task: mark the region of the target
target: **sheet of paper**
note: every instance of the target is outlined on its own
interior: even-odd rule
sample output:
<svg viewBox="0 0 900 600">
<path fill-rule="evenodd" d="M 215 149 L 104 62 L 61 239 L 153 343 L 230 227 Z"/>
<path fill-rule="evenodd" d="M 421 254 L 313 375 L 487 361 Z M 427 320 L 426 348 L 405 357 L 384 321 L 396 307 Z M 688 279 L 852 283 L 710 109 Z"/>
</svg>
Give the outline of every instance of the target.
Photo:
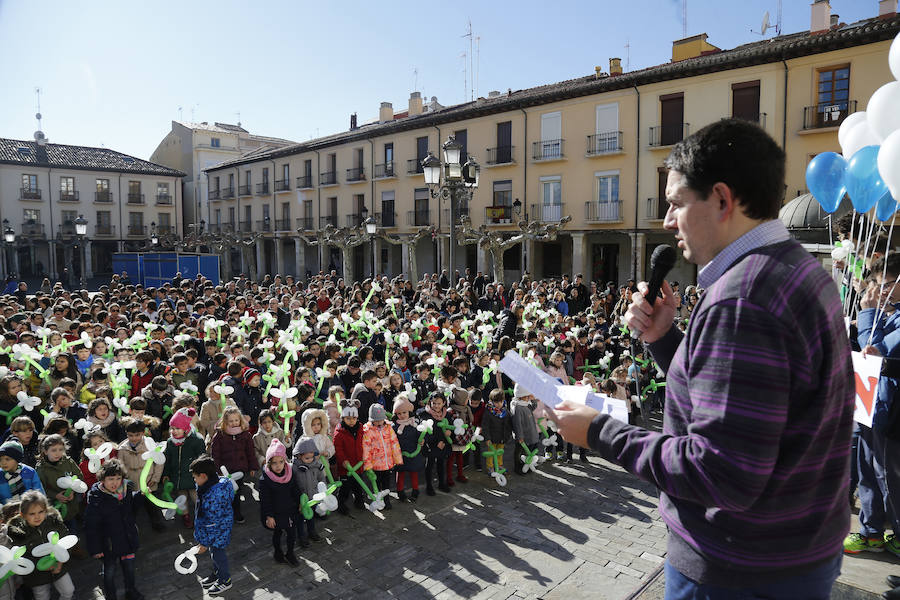
<svg viewBox="0 0 900 600">
<path fill-rule="evenodd" d="M 854 419 L 859 423 L 871 428 L 873 420 L 875 403 L 877 395 L 877 383 L 880 375 L 883 359 L 880 357 L 864 356 L 859 352 L 852 352 L 852 359 L 854 370 L 855 389 L 856 393 Z"/>
</svg>

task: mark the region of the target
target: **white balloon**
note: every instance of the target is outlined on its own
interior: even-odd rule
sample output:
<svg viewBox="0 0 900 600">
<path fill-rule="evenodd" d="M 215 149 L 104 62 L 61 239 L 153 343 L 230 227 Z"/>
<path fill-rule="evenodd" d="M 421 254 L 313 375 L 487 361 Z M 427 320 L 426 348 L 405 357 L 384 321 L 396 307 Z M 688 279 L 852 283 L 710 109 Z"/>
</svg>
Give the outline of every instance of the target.
<svg viewBox="0 0 900 600">
<path fill-rule="evenodd" d="M 888 60 L 890 69 L 896 80 L 900 80 L 900 33 L 898 33 L 890 47 Z"/>
<path fill-rule="evenodd" d="M 839 143 L 842 149 L 843 149 L 846 142 L 846 139 L 851 129 L 855 128 L 858 124 L 867 120 L 867 113 L 864 111 L 858 111 L 847 116 L 841 124 L 839 128 L 838 135 Z"/>
<path fill-rule="evenodd" d="M 877 161 L 879 173 L 895 199 L 900 198 L 900 130 L 897 130 L 888 136 L 883 142 L 879 150 Z"/>
<path fill-rule="evenodd" d="M 872 130 L 867 120 L 859 123 L 847 134 L 845 143 L 842 147 L 844 158 L 849 161 L 856 152 L 867 146 L 880 144 L 881 140 Z"/>
<path fill-rule="evenodd" d="M 868 124 L 873 133 L 879 138 L 879 142 L 885 139 L 894 131 L 900 128 L 900 81 L 894 81 L 881 86 L 871 97 L 867 105 Z"/>
</svg>

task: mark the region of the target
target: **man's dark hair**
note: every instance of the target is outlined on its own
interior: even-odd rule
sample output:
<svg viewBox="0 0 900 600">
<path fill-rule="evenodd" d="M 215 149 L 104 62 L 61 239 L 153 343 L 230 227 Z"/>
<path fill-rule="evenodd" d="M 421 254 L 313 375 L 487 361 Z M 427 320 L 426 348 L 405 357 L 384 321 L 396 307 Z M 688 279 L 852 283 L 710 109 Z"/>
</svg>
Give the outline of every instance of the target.
<svg viewBox="0 0 900 600">
<path fill-rule="evenodd" d="M 706 199 L 717 182 L 726 183 L 747 217 L 758 220 L 776 219 L 783 203 L 785 179 L 785 152 L 759 125 L 740 119 L 723 119 L 701 129 L 676 145 L 665 162 L 665 166 L 684 175 L 688 186 Z"/>
</svg>

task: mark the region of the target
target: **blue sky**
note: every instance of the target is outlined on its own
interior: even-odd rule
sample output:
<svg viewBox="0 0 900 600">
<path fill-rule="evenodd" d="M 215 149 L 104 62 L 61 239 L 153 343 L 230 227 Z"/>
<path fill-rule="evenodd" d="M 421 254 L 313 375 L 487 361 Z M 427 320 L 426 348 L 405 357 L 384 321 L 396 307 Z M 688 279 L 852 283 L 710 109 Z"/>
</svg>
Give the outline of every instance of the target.
<svg viewBox="0 0 900 600">
<path fill-rule="evenodd" d="M 446 105 L 466 101 L 463 52 L 470 50 L 465 35 L 468 19 L 480 43 L 477 92 L 484 97 L 491 90 L 520 89 L 590 74 L 598 64 L 608 71 L 608 57 L 626 58 L 625 43 L 630 43 L 630 68 L 637 69 L 663 63 L 671 59 L 671 42 L 682 37 L 681 0 L 564 0 L 546 1 L 458 0 L 452 3 L 412 1 L 204 1 L 90 1 L 0 0 L 0 35 L 5 49 L 0 58 L 3 93 L 0 99 L 0 137 L 31 139 L 36 128 L 34 87 L 42 87 L 43 130 L 52 142 L 104 146 L 147 159 L 182 111 L 183 120 L 237 122 L 237 112 L 244 127 L 252 132 L 300 141 L 348 129 L 350 113 L 357 112 L 361 123 L 377 118 L 380 101 L 392 101 L 396 110 L 405 107 L 414 88 Z M 724 49 L 762 38 L 757 34 L 765 10 L 775 19 L 776 0 L 688 0 L 688 35 L 707 32 L 710 42 Z M 831 0 L 832 11 L 847 23 L 877 15 L 878 0 Z M 811 0 L 784 0 L 783 33 L 809 29 Z"/>
</svg>

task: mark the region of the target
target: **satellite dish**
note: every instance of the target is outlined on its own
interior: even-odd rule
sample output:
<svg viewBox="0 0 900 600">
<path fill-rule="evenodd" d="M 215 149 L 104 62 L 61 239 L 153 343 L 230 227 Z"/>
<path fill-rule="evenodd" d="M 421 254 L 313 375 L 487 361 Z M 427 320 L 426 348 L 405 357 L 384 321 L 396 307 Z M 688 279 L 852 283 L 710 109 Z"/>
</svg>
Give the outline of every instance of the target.
<svg viewBox="0 0 900 600">
<path fill-rule="evenodd" d="M 763 17 L 761 25 L 761 30 L 759 32 L 751 30 L 751 32 L 759 35 L 764 36 L 767 30 L 772 26 L 769 20 L 769 16 L 770 16 L 768 11 L 766 11 Z"/>
</svg>

